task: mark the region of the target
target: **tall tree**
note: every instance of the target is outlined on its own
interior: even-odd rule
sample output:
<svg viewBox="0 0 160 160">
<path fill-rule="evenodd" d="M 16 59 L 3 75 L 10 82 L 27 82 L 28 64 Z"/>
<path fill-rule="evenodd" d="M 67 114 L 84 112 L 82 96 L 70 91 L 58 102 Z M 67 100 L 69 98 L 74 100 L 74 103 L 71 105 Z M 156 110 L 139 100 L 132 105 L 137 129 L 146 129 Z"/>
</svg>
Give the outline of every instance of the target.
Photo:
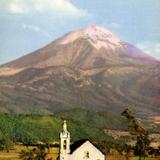
<svg viewBox="0 0 160 160">
<path fill-rule="evenodd" d="M 145 154 L 147 150 L 148 152 L 150 142 L 149 138 L 149 134 L 147 130 L 143 127 L 139 120 L 138 120 L 134 117 L 131 109 L 127 108 L 120 114 L 128 119 L 129 125 L 129 126 L 131 133 L 132 133 L 136 134 L 137 138 L 137 140 L 135 148 L 135 155 L 138 155 L 140 160 L 143 156 L 145 160 Z"/>
</svg>

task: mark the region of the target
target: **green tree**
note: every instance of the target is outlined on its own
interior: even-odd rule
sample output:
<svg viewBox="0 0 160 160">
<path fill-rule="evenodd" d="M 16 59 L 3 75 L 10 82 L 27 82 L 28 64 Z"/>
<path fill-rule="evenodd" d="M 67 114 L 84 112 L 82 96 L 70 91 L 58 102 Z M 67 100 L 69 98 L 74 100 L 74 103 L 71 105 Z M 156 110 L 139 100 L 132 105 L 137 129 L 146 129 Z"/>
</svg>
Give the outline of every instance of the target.
<svg viewBox="0 0 160 160">
<path fill-rule="evenodd" d="M 11 150 L 9 149 L 13 149 L 14 145 L 14 144 L 10 139 L 9 137 L 4 135 L 1 133 L 0 136 L 0 150 L 3 150 L 1 151 L 6 150 L 8 152 Z"/>
<path fill-rule="evenodd" d="M 36 152 L 36 159 L 34 160 L 45 160 L 45 158 L 47 154 L 45 150 L 45 146 L 43 145 L 39 145 Z"/>
<path fill-rule="evenodd" d="M 47 154 L 45 150 L 45 146 L 43 145 L 39 145 L 38 147 L 31 150 L 22 150 L 20 153 L 20 159 L 25 160 L 45 160 L 45 158 Z"/>
<path fill-rule="evenodd" d="M 138 155 L 144 155 L 146 150 L 148 150 L 150 142 L 148 139 L 149 138 L 145 136 L 141 134 L 137 136 L 137 140 L 135 148 L 135 154 Z"/>
<path fill-rule="evenodd" d="M 35 143 L 37 140 L 37 138 L 32 134 L 26 131 L 22 131 L 17 135 L 19 136 L 17 140 L 20 142 L 22 142 L 24 146 L 26 146 L 28 150 L 28 147 L 28 146 Z"/>
<path fill-rule="evenodd" d="M 32 150 L 22 150 L 20 153 L 20 159 L 25 160 L 33 160 L 34 158 L 34 154 Z"/>
</svg>

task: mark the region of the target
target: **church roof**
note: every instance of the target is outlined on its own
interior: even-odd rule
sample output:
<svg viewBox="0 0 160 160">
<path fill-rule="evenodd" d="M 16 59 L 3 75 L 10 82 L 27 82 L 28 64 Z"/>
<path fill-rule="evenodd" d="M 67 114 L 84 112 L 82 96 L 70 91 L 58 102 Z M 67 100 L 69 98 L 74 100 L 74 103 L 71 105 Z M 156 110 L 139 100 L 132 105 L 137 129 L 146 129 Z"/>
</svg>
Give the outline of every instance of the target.
<svg viewBox="0 0 160 160">
<path fill-rule="evenodd" d="M 98 145 L 91 142 L 90 140 L 86 139 L 82 139 L 80 140 L 79 140 L 73 143 L 73 145 L 72 143 L 70 147 L 71 153 L 71 154 L 83 144 L 87 141 L 88 141 L 93 145 L 101 152 L 103 152 L 101 153 L 105 155 L 105 153 L 101 150 L 99 149 Z"/>
</svg>

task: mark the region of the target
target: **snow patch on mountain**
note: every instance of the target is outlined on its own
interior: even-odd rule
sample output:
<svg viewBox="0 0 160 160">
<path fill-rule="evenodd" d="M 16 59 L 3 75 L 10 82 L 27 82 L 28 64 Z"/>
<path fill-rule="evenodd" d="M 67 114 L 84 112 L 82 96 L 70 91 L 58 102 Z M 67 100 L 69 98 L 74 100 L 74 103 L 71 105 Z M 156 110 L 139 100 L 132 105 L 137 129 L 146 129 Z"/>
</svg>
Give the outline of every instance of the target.
<svg viewBox="0 0 160 160">
<path fill-rule="evenodd" d="M 73 32 L 69 34 L 62 38 L 59 42 L 59 44 L 65 45 L 66 44 L 71 43 L 78 39 L 85 39 L 89 41 L 92 46 L 93 46 L 97 49 L 99 49 L 103 47 L 107 49 L 113 49 L 113 50 L 122 45 L 121 40 L 114 35 L 113 34 L 113 33 L 108 30 L 98 26 L 90 26 L 85 29 L 77 31 L 78 32 Z"/>
</svg>

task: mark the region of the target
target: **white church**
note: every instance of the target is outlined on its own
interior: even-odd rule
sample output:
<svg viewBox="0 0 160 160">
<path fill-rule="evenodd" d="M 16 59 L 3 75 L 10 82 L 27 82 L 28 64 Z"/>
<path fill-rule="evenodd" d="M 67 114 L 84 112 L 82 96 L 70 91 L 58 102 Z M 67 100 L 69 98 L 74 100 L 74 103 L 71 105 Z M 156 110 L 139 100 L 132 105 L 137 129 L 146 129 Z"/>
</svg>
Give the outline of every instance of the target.
<svg viewBox="0 0 160 160">
<path fill-rule="evenodd" d="M 67 129 L 67 125 L 66 121 L 64 121 L 63 126 L 63 128 L 60 134 L 60 147 L 59 160 L 105 160 L 105 154 L 101 151 L 93 144 L 88 140 L 82 140 L 78 141 L 71 145 L 70 142 L 70 134 Z"/>
</svg>

